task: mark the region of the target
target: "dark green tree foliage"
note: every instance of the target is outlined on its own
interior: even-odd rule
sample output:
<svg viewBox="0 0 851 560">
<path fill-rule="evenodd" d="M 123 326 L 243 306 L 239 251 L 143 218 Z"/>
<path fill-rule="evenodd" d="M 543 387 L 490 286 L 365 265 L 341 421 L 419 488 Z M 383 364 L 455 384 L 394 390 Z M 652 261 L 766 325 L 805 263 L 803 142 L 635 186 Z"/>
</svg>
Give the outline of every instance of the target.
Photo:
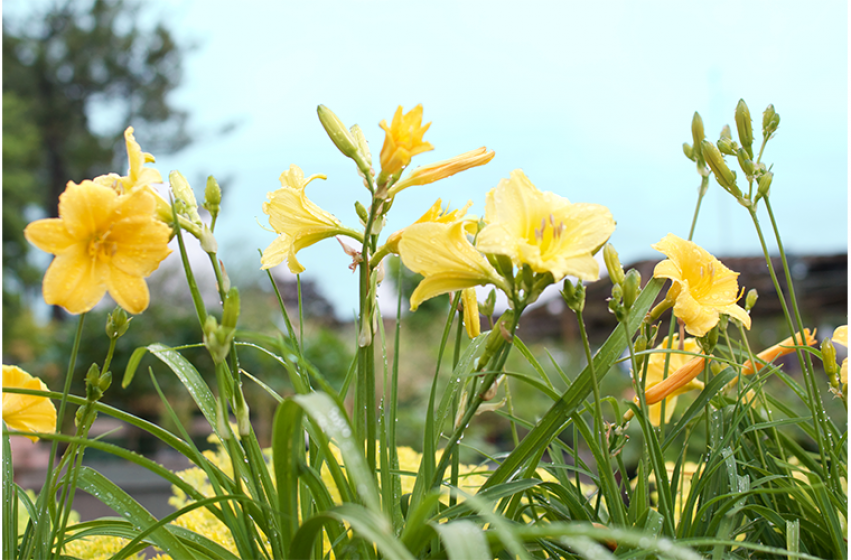
<svg viewBox="0 0 851 560">
<path fill-rule="evenodd" d="M 141 2 L 134 0 L 94 0 L 87 2 L 70 0 L 31 10 L 26 18 L 3 19 L 3 201 L 3 300 L 6 316 L 20 311 L 20 293 L 39 284 L 40 274 L 27 264 L 28 246 L 21 232 L 28 219 L 43 216 L 57 216 L 58 198 L 69 180 L 77 182 L 111 171 L 125 172 L 127 166 L 122 143 L 123 130 L 132 123 L 145 150 L 160 154 L 177 151 L 189 142 L 185 127 L 187 113 L 170 105 L 169 93 L 180 83 L 182 48 L 176 44 L 171 32 L 161 24 L 142 25 Z M 97 110 L 112 117 L 112 125 L 107 132 L 92 129 L 92 116 Z"/>
</svg>

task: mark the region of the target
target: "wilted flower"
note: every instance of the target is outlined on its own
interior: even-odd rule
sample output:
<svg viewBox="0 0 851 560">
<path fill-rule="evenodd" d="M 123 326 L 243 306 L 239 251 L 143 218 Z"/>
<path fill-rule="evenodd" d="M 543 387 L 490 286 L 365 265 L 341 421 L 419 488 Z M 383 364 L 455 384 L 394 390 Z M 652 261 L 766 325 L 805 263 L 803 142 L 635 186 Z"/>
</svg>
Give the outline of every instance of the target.
<svg viewBox="0 0 851 560">
<path fill-rule="evenodd" d="M 757 361 L 756 366 L 749 361 L 744 364 L 742 370 L 742 375 L 748 375 L 761 370 L 765 365 L 763 364 L 769 364 L 779 357 L 795 352 L 795 345 L 804 345 L 811 346 L 817 343 L 815 336 L 816 330 L 812 332 L 808 329 L 804 329 L 804 337 L 799 332 L 794 337 L 788 337 L 781 342 L 757 354 Z"/>
<path fill-rule="evenodd" d="M 431 144 L 422 140 L 424 133 L 428 130 L 430 123 L 422 127 L 422 118 L 423 108 L 421 103 L 404 115 L 402 106 L 398 107 L 389 127 L 385 120 L 381 120 L 380 127 L 386 131 L 385 140 L 380 155 L 382 174 L 389 176 L 393 175 L 401 170 L 409 164 L 413 156 L 434 149 Z"/>
<path fill-rule="evenodd" d="M 450 224 L 432 222 L 413 224 L 407 228 L 399 243 L 399 252 L 404 264 L 411 270 L 425 276 L 424 280 L 417 286 L 411 297 L 411 307 L 414 311 L 421 302 L 438 295 L 479 285 L 493 284 L 505 290 L 505 282 L 488 262 L 473 246 L 468 239 L 464 221 L 457 221 Z"/>
<path fill-rule="evenodd" d="M 38 432 L 47 433 L 55 431 L 57 418 L 56 408 L 49 398 L 40 396 L 8 393 L 3 391 L 2 412 L 3 421 L 9 429 L 24 432 Z M 49 391 L 45 383 L 16 366 L 2 365 L 2 388 L 17 388 L 34 390 Z M 39 438 L 35 436 L 25 436 L 34 442 Z"/>
<path fill-rule="evenodd" d="M 355 233 L 343 226 L 333 215 L 322 209 L 305 196 L 305 187 L 316 178 L 326 179 L 325 175 L 313 175 L 305 179 L 303 172 L 297 165 L 291 165 L 289 171 L 282 173 L 280 177 L 282 188 L 268 194 L 269 202 L 263 203 L 263 212 L 269 215 L 270 225 L 279 235 L 263 253 L 261 260 L 263 270 L 287 261 L 290 271 L 296 274 L 303 272 L 305 268 L 296 260 L 296 252 L 321 240 L 340 234 L 351 235 Z"/>
<path fill-rule="evenodd" d="M 650 421 L 655 426 L 660 426 L 662 397 L 655 396 L 658 391 L 651 392 L 651 389 L 663 382 L 665 365 L 666 360 L 669 360 L 669 379 L 677 375 L 682 367 L 693 360 L 694 356 L 672 352 L 670 353 L 652 353 L 649 358 L 645 382 L 645 397 L 648 392 L 654 401 L 653 405 L 648 398 Z M 701 390 L 704 384 L 696 379 L 691 379 L 671 390 L 664 397 L 666 405 L 665 416 L 665 423 L 669 422 L 675 409 L 678 395 L 694 389 Z M 657 350 L 670 349 L 674 350 L 679 349 L 678 335 L 674 335 L 670 343 L 667 336 L 660 345 L 656 347 Z M 700 353 L 700 348 L 694 338 L 686 338 L 683 342 L 683 350 L 692 353 Z M 702 370 L 702 366 L 698 371 Z"/>
<path fill-rule="evenodd" d="M 695 336 L 703 336 L 717 324 L 722 313 L 739 320 L 749 329 L 751 324 L 750 316 L 735 303 L 739 298 L 737 277 L 738 273 L 731 271 L 712 255 L 696 244 L 682 239 L 672 234 L 668 235 L 651 247 L 667 255 L 668 259 L 661 262 L 655 267 L 654 278 L 666 278 L 672 280 L 672 285 L 668 292 L 666 299 L 674 304 L 674 313 L 685 322 L 686 331 Z"/>
<path fill-rule="evenodd" d="M 138 314 L 145 310 L 149 303 L 149 292 L 144 279 L 157 269 L 161 261 L 171 252 L 167 245 L 171 230 L 155 218 L 155 199 L 147 189 L 137 189 L 122 196 L 112 189 L 87 180 L 79 184 L 69 183 L 59 202 L 59 218 L 43 219 L 29 224 L 23 233 L 28 241 L 43 250 L 56 255 L 44 278 L 43 292 L 46 303 L 61 306 L 71 313 L 83 313 L 93 308 L 108 290 L 115 301 L 129 313 Z"/>
<path fill-rule="evenodd" d="M 551 272 L 556 283 L 568 274 L 590 282 L 599 278 L 599 265 L 593 257 L 613 233 L 615 225 L 612 215 L 606 207 L 597 204 L 573 203 L 550 192 L 542 192 L 519 170 L 514 170 L 509 179 L 504 179 L 487 195 L 485 221 L 487 225 L 478 235 L 476 246 L 482 252 L 509 256 L 516 266 L 529 265 L 533 271 L 540 273 Z"/>
</svg>

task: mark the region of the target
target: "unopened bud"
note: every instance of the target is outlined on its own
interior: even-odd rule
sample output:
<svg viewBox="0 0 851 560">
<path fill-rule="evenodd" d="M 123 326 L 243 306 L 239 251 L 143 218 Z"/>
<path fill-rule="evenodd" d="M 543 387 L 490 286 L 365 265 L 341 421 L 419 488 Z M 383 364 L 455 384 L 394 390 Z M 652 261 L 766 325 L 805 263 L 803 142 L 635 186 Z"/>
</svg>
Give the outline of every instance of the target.
<svg viewBox="0 0 851 560">
<path fill-rule="evenodd" d="M 780 121 L 780 116 L 775 111 L 773 104 L 769 104 L 763 114 L 763 135 L 764 139 L 770 138 L 777 129 Z"/>
<path fill-rule="evenodd" d="M 241 391 L 235 391 L 235 411 L 238 433 L 241 438 L 247 436 L 251 433 L 250 410 Z"/>
<path fill-rule="evenodd" d="M 703 353 L 708 355 L 712 353 L 716 346 L 718 341 L 720 329 L 716 324 L 705 336 L 697 338 L 697 341 L 703 352 Z"/>
<path fill-rule="evenodd" d="M 751 159 L 753 156 L 752 147 L 753 139 L 751 115 L 748 108 L 744 100 L 740 99 L 736 108 L 735 117 L 739 139 L 742 146 L 747 152 Z"/>
<path fill-rule="evenodd" d="M 745 173 L 749 177 L 753 177 L 755 169 L 753 161 L 749 158 L 747 153 L 743 148 L 739 148 L 736 154 L 740 167 Z"/>
<path fill-rule="evenodd" d="M 194 192 L 185 177 L 178 171 L 174 170 L 169 175 L 169 182 L 176 199 L 176 203 L 181 213 L 188 217 L 191 221 L 197 224 L 201 223 L 200 217 L 197 211 L 197 204 Z"/>
<path fill-rule="evenodd" d="M 626 274 L 623 286 L 623 299 L 624 305 L 627 309 L 631 308 L 640 292 L 641 276 L 637 269 L 630 269 Z"/>
<path fill-rule="evenodd" d="M 689 159 L 693 161 L 695 160 L 695 157 L 693 151 L 692 145 L 688 143 L 683 143 L 683 152 L 685 156 Z"/>
<path fill-rule="evenodd" d="M 822 357 L 825 373 L 830 377 L 832 382 L 835 378 L 839 370 L 838 364 L 836 360 L 836 350 L 829 338 L 825 338 L 822 343 L 821 347 Z"/>
<path fill-rule="evenodd" d="M 716 144 L 720 152 L 727 155 L 735 155 L 734 143 L 730 138 L 722 138 L 717 141 Z"/>
<path fill-rule="evenodd" d="M 99 400 L 111 384 L 112 378 L 111 372 L 107 371 L 102 373 L 96 363 L 92 365 L 85 376 L 86 386 L 86 395 L 88 400 L 93 402 Z"/>
<path fill-rule="evenodd" d="M 730 170 L 716 146 L 707 140 L 704 140 L 701 145 L 701 149 L 706 162 L 712 170 L 719 184 L 729 192 L 738 198 L 741 198 L 741 192 L 736 184 L 736 173 Z"/>
<path fill-rule="evenodd" d="M 369 214 L 365 207 L 360 201 L 356 201 L 355 206 L 356 212 L 363 225 L 365 226 L 368 220 Z"/>
<path fill-rule="evenodd" d="M 217 242 L 212 232 L 206 224 L 204 224 L 201 230 L 201 234 L 199 238 L 201 248 L 208 254 L 216 254 L 218 249 Z"/>
<path fill-rule="evenodd" d="M 124 335 L 128 329 L 131 318 L 127 316 L 127 313 L 118 305 L 107 317 L 105 330 L 107 335 L 110 339 L 116 339 Z"/>
<path fill-rule="evenodd" d="M 693 151 L 696 158 L 701 159 L 704 157 L 702 153 L 702 143 L 705 138 L 704 128 L 702 119 L 699 114 L 700 113 L 695 112 L 693 118 L 692 124 L 693 146 Z"/>
<path fill-rule="evenodd" d="M 359 125 L 355 124 L 350 129 L 351 134 L 357 144 L 359 152 L 362 158 L 367 164 L 371 166 L 371 155 L 365 135 Z"/>
<path fill-rule="evenodd" d="M 220 363 L 224 361 L 228 354 L 230 349 L 230 344 L 233 337 L 234 329 L 220 326 L 214 316 L 208 315 L 203 328 L 203 339 L 204 343 L 215 363 Z"/>
<path fill-rule="evenodd" d="M 770 192 L 770 188 L 773 178 L 773 172 L 767 172 L 759 179 L 758 183 L 758 187 L 757 200 L 769 196 Z"/>
<path fill-rule="evenodd" d="M 215 219 L 219 212 L 222 195 L 221 189 L 214 176 L 210 175 L 207 179 L 205 191 L 205 198 L 203 206 L 211 215 Z"/>
<path fill-rule="evenodd" d="M 755 305 L 758 299 L 758 291 L 754 288 L 747 293 L 745 304 L 745 310 L 750 311 Z"/>
<path fill-rule="evenodd" d="M 604 261 L 607 268 L 610 279 L 613 284 L 622 284 L 625 278 L 622 266 L 619 260 L 619 256 L 613 245 L 607 243 L 603 250 Z"/>
<path fill-rule="evenodd" d="M 635 340 L 633 346 L 633 350 L 636 355 L 646 350 L 647 346 L 647 338 L 642 332 Z M 642 356 L 636 356 L 636 365 L 639 372 L 643 367 L 643 363 L 647 356 L 640 355 Z"/>
<path fill-rule="evenodd" d="M 358 155 L 358 147 L 356 142 L 350 132 L 338 117 L 329 109 L 323 105 L 318 105 L 317 112 L 320 120 L 326 132 L 338 149 L 346 156 L 353 159 L 357 159 Z"/>
<path fill-rule="evenodd" d="M 576 286 L 569 279 L 565 279 L 563 285 L 562 296 L 567 306 L 575 312 L 580 313 L 583 311 L 585 302 L 585 288 L 581 280 L 577 280 Z"/>
<path fill-rule="evenodd" d="M 722 130 L 720 134 L 720 138 L 723 139 L 732 140 L 731 130 L 729 126 L 730 125 L 725 124 L 722 128 Z"/>
<path fill-rule="evenodd" d="M 240 311 L 240 297 L 237 287 L 232 287 L 228 292 L 224 304 L 224 308 L 222 320 L 222 327 L 235 330 Z"/>
</svg>

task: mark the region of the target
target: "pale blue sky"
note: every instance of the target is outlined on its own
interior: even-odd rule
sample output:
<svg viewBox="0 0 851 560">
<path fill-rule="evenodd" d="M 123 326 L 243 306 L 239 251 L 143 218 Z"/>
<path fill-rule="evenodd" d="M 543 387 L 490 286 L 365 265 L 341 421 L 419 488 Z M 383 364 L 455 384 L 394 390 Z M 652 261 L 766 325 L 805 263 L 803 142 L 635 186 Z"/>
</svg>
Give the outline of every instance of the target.
<svg viewBox="0 0 851 560">
<path fill-rule="evenodd" d="M 397 197 L 385 232 L 406 226 L 439 197 L 457 207 L 473 199 L 472 213 L 483 214 L 485 193 L 512 170 L 521 167 L 538 187 L 576 201 L 608 205 L 619 225 L 611 239 L 624 261 L 661 256 L 649 247 L 670 232 L 687 237 L 699 182 L 693 163 L 682 156 L 682 142 L 691 142 L 690 123 L 695 109 L 703 116 L 708 137 L 714 141 L 725 123 L 735 128 L 733 113 L 739 97 L 746 99 L 754 119 L 755 136 L 761 136 L 762 111 L 771 102 L 782 117 L 779 133 L 766 150 L 764 161 L 775 164 L 772 197 L 789 252 L 830 253 L 847 251 L 847 164 L 848 86 L 847 5 L 845 1 L 804 2 L 542 2 L 446 1 L 418 3 L 379 0 L 336 2 L 247 2 L 158 0 L 147 3 L 146 14 L 161 16 L 181 40 L 199 44 L 185 59 L 185 83 L 174 95 L 175 104 L 190 110 L 196 144 L 173 157 L 155 153 L 162 175 L 179 168 L 202 196 L 204 177 L 214 173 L 227 188 L 224 214 L 217 229 L 223 260 L 260 266 L 253 249 L 266 247 L 275 237 L 256 225 L 266 193 L 279 187 L 278 176 L 294 162 L 308 174 L 323 173 L 329 178 L 307 187 L 310 198 L 349 225 L 358 225 L 352 203 L 368 198 L 351 161 L 338 153 L 320 126 L 314 109 L 322 102 L 348 124 L 361 124 L 376 159 L 384 138 L 378 121 L 391 118 L 396 106 L 423 103 L 425 120 L 433 123 L 426 137 L 437 149 L 415 158 L 414 164 L 430 163 L 484 145 L 497 152 L 491 164 L 432 185 L 408 189 Z M 756 254 L 759 246 L 746 212 L 712 180 L 694 240 L 718 256 Z M 356 305 L 356 279 L 345 269 L 349 261 L 333 238 L 302 251 L 298 257 L 345 318 Z M 227 136 L 205 135 L 232 120 L 241 124 Z"/>
</svg>

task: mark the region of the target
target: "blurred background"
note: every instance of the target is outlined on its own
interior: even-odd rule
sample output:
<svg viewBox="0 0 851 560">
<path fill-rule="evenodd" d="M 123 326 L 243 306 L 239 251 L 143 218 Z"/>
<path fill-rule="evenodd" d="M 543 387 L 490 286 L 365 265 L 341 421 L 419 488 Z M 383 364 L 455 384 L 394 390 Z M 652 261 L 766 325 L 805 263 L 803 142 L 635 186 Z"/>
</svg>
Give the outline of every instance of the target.
<svg viewBox="0 0 851 560">
<path fill-rule="evenodd" d="M 609 207 L 619 225 L 611 239 L 625 265 L 639 262 L 645 279 L 661 256 L 649 247 L 670 232 L 687 237 L 701 180 L 681 147 L 691 140 L 692 115 L 701 113 L 708 138 L 716 141 L 725 123 L 735 130 L 734 111 L 740 97 L 749 104 L 756 138 L 761 138 L 762 111 L 771 102 L 782 118 L 778 134 L 769 144 L 762 161 L 774 165 L 773 203 L 809 319 L 826 336 L 847 320 L 848 19 L 846 2 L 617 2 L 613 3 L 547 2 L 437 1 L 421 4 L 377 0 L 303 3 L 190 0 L 7 0 L 3 5 L 3 362 L 18 364 L 58 389 L 77 321 L 41 301 L 40 282 L 51 257 L 26 244 L 21 231 L 32 220 L 56 215 L 58 197 L 67 183 L 127 169 L 122 131 L 131 124 L 143 149 L 154 154 L 163 177 L 179 168 L 202 198 L 207 175 L 215 175 L 224 190 L 223 211 L 216 228 L 221 258 L 243 295 L 242 329 L 272 336 L 284 325 L 257 253 L 275 238 L 260 207 L 291 163 L 329 178 L 310 185 L 309 198 L 351 226 L 358 226 L 353 201 L 368 198 L 352 162 L 339 154 L 320 126 L 314 109 L 322 102 L 348 125 L 361 124 L 376 158 L 384 138 L 378 122 L 422 102 L 434 151 L 416 157 L 412 166 L 441 160 L 484 145 L 497 153 L 492 163 L 435 184 L 408 189 L 398 196 L 384 232 L 389 233 L 414 222 L 438 197 L 458 208 L 472 199 L 472 213 L 483 215 L 485 193 L 518 167 L 542 190 Z M 341 381 L 355 352 L 351 323 L 357 304 L 357 278 L 346 270 L 350 260 L 333 239 L 301 251 L 306 353 L 334 384 Z M 746 212 L 711 179 L 694 240 L 743 274 L 739 284 L 759 287 L 764 318 L 754 333 L 756 347 L 775 343 L 783 332 L 758 242 Z M 112 370 L 119 379 L 133 348 L 157 341 L 172 346 L 199 343 L 201 335 L 175 254 L 150 278 L 152 304 L 120 342 Z M 446 298 L 440 298 L 410 317 L 402 339 L 406 380 L 399 437 L 417 447 L 424 395 L 430 383 Z M 573 377 L 582 363 L 575 329 L 555 294 L 549 294 L 519 331 L 551 374 L 557 365 Z M 147 371 L 149 366 L 181 415 L 191 420 L 191 403 L 164 366 L 146 357 L 130 390 L 114 385 L 104 400 L 139 415 L 167 422 Z M 81 373 L 105 354 L 104 316 L 113 306 L 107 299 L 86 319 L 86 342 L 77 366 Z M 289 390 L 284 371 L 265 357 L 244 352 L 242 366 L 284 394 Z M 491 413 L 467 444 L 493 453 L 507 437 L 505 418 Z M 589 292 L 589 315 L 599 345 L 615 321 L 605 313 L 606 280 Z M 296 279 L 282 265 L 273 272 L 292 314 L 297 311 Z M 195 250 L 193 261 L 214 309 L 217 304 L 204 253 Z M 395 317 L 397 287 L 391 279 L 379 296 L 385 317 Z M 547 409 L 546 398 L 518 384 L 516 399 L 543 399 L 529 408 L 531 417 Z M 609 393 L 630 398 L 628 372 L 607 379 Z M 153 443 L 125 430 L 112 436 L 144 452 Z M 274 407 L 253 406 L 261 435 Z M 206 354 L 196 348 L 187 355 L 204 370 Z M 406 274 L 401 290 L 408 293 L 416 279 Z"/>
</svg>

